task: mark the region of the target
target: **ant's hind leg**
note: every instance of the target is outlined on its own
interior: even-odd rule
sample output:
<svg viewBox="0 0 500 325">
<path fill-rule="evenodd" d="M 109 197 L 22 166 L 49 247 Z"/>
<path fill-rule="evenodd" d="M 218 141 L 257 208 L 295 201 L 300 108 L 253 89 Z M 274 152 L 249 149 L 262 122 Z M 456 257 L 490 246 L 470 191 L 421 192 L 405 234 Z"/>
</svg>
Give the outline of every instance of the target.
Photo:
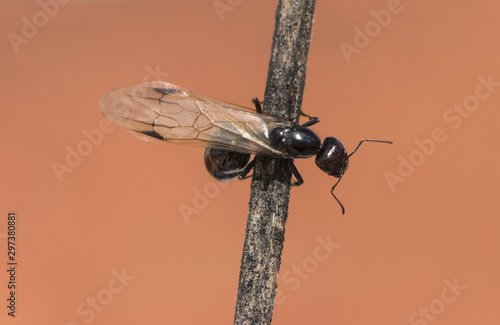
<svg viewBox="0 0 500 325">
<path fill-rule="evenodd" d="M 253 176 L 253 174 L 249 175 L 248 175 L 252 169 L 254 169 L 255 164 L 256 160 L 256 157 L 250 161 L 250 162 L 244 169 L 240 174 L 238 177 L 239 180 L 243 180 L 249 178 Z M 266 177 L 262 186 L 262 189 L 266 188 L 269 184 L 271 179 L 271 174 L 268 173 L 267 177 Z M 272 163 L 272 170 L 274 167 L 274 163 Z"/>
<path fill-rule="evenodd" d="M 242 171 L 239 175 L 238 178 L 239 180 L 243 180 L 249 178 L 253 176 L 253 173 L 252 175 L 248 175 L 253 168 L 254 168 L 255 162 L 255 156 L 254 159 L 252 159 Z"/>
</svg>

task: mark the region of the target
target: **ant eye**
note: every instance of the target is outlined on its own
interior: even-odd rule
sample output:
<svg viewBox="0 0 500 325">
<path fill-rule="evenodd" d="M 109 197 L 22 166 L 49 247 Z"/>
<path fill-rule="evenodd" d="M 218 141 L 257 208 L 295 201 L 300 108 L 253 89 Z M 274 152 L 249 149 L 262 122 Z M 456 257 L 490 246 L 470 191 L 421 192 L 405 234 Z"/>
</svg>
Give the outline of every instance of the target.
<svg viewBox="0 0 500 325">
<path fill-rule="evenodd" d="M 321 148 L 315 159 L 317 166 L 327 174 L 337 178 L 341 178 L 347 169 L 349 160 L 348 155 L 345 148 L 341 142 L 337 139 L 333 137 L 326 137 Z"/>
</svg>

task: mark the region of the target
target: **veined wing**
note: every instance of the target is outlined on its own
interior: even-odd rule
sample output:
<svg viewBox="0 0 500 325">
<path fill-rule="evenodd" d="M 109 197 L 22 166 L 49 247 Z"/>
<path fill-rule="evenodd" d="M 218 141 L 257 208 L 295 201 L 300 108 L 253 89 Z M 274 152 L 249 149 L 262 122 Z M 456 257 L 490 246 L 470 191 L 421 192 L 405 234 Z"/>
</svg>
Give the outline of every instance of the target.
<svg viewBox="0 0 500 325">
<path fill-rule="evenodd" d="M 124 128 L 172 143 L 226 149 L 246 153 L 254 153 L 271 156 L 283 156 L 282 152 L 269 146 L 269 132 L 276 127 L 285 127 L 291 124 L 289 120 L 272 115 L 257 112 L 248 108 L 203 96 L 166 82 L 158 81 L 153 81 L 129 87 L 116 89 L 111 91 L 104 95 L 99 104 L 101 111 L 107 119 Z"/>
</svg>

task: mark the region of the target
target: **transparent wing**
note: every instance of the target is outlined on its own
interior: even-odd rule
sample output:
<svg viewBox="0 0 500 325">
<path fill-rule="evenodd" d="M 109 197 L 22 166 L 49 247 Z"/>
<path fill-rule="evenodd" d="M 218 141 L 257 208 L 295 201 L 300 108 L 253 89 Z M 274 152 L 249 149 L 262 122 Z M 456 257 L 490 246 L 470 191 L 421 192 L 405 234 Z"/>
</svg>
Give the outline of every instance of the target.
<svg viewBox="0 0 500 325">
<path fill-rule="evenodd" d="M 124 88 L 115 89 L 104 95 L 99 104 L 101 111 L 106 118 L 116 124 L 127 129 L 169 142 L 179 144 L 227 149 L 245 153 L 254 153 L 271 156 L 284 156 L 281 152 L 269 146 L 269 132 L 276 127 L 283 127 L 292 125 L 289 120 L 272 115 L 258 113 L 254 110 L 203 96 L 166 82 L 155 81 Z"/>
</svg>

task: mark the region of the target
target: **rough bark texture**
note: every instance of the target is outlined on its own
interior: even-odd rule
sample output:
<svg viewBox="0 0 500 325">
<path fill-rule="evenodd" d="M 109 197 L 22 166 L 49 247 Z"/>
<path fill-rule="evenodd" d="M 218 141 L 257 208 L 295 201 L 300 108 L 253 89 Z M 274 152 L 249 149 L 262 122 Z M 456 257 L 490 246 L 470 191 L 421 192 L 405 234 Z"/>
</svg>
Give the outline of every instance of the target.
<svg viewBox="0 0 500 325">
<path fill-rule="evenodd" d="M 291 172 L 285 159 L 275 159 L 264 157 L 257 157 L 251 189 L 251 194 L 239 284 L 234 324 L 271 324 L 284 239 L 285 225 L 288 214 Z M 265 95 L 264 112 L 298 120 L 305 82 L 306 66 L 315 4 L 315 0 L 280 0 L 277 8 L 275 29 Z"/>
</svg>

